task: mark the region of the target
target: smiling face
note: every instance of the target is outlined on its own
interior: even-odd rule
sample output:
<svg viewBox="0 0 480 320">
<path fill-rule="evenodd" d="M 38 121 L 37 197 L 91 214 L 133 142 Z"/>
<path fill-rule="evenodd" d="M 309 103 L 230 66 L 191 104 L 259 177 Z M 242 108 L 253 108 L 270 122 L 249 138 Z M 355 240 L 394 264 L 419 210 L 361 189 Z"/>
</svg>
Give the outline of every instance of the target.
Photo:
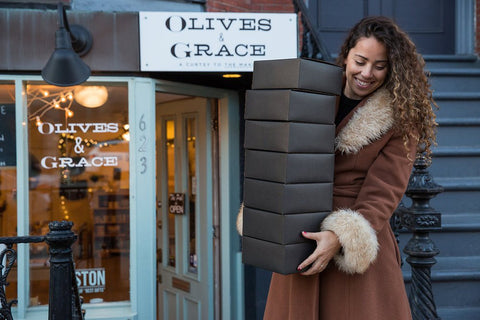
<svg viewBox="0 0 480 320">
<path fill-rule="evenodd" d="M 351 48 L 345 61 L 346 69 L 346 85 L 344 91 L 345 96 L 351 99 L 360 100 L 380 87 L 385 81 L 388 71 L 388 65 L 387 50 L 384 44 L 380 42 L 373 37 L 362 37 L 357 42 L 355 46 Z"/>
</svg>

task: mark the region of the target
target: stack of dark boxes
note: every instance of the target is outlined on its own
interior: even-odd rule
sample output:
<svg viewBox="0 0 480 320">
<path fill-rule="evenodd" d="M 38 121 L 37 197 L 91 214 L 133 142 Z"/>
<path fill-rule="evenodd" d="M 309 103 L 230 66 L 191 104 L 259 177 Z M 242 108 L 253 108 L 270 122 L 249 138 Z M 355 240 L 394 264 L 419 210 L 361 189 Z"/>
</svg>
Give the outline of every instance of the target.
<svg viewBox="0 0 480 320">
<path fill-rule="evenodd" d="M 300 235 L 302 231 L 319 231 L 321 222 L 332 211 L 335 129 L 334 120 L 336 103 L 342 87 L 342 69 L 335 65 L 316 60 L 299 59 L 289 59 L 258 61 L 254 63 L 252 90 L 248 90 L 246 96 L 245 123 L 245 164 L 242 257 L 244 263 L 283 274 L 298 272 L 297 267 L 315 249 L 315 242 Z"/>
</svg>

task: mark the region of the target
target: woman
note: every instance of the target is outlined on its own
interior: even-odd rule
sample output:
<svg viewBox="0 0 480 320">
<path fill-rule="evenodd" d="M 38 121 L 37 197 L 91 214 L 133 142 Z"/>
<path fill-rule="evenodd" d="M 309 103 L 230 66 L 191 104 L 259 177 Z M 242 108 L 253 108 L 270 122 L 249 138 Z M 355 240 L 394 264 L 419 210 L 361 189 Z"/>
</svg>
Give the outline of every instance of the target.
<svg viewBox="0 0 480 320">
<path fill-rule="evenodd" d="M 334 211 L 323 221 L 320 232 L 303 233 L 304 237 L 317 241 L 316 250 L 297 267 L 302 273 L 290 275 L 273 274 L 264 319 L 378 320 L 409 320 L 411 316 L 400 267 L 401 262 L 399 250 L 389 222 L 405 191 L 417 151 L 423 151 L 430 157 L 430 146 L 435 143 L 435 118 L 431 104 L 435 105 L 424 71 L 424 60 L 417 55 L 415 46 L 405 33 L 390 19 L 383 17 L 366 17 L 354 26 L 343 45 L 337 61 L 345 69 L 345 84 L 336 119 L 334 202 Z"/>
</svg>

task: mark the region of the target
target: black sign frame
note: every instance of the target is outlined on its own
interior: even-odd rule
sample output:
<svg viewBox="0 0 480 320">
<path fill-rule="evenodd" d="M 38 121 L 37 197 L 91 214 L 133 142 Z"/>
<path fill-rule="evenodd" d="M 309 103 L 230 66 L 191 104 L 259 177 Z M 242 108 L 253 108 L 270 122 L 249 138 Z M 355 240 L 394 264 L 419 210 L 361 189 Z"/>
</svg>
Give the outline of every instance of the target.
<svg viewBox="0 0 480 320">
<path fill-rule="evenodd" d="M 15 104 L 0 104 L 0 167 L 7 167 L 16 166 L 16 139 L 15 116 Z"/>
<path fill-rule="evenodd" d="M 173 214 L 177 214 L 181 215 L 185 214 L 185 193 L 170 193 L 168 197 L 168 209 L 169 213 Z"/>
</svg>

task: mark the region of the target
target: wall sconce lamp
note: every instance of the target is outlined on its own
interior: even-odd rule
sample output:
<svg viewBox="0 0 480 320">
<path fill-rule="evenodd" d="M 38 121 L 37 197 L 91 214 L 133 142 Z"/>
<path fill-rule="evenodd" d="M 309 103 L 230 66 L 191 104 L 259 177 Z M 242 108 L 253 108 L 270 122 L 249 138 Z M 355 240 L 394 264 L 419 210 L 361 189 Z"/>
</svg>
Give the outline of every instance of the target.
<svg viewBox="0 0 480 320">
<path fill-rule="evenodd" d="M 93 41 L 91 34 L 87 29 L 79 25 L 75 25 L 69 26 L 64 6 L 61 2 L 58 5 L 58 22 L 59 28 L 55 34 L 55 50 L 41 72 L 42 78 L 48 83 L 57 86 L 63 87 L 77 85 L 87 80 L 91 73 L 90 68 L 83 62 L 79 56 L 83 56 L 91 49 Z"/>
</svg>

